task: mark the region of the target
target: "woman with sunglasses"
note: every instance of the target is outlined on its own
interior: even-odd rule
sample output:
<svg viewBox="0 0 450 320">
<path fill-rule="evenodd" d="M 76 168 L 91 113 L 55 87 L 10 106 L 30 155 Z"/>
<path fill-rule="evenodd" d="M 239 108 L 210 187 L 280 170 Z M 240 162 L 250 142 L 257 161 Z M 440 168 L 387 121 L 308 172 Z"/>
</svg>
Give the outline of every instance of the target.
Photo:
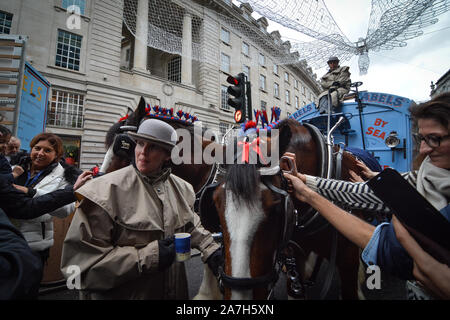
<svg viewBox="0 0 450 320">
<path fill-rule="evenodd" d="M 304 175 L 295 172 L 294 175 L 284 174 L 292 185 L 294 195 L 300 200 L 308 203 L 321 213 L 328 221 L 350 240 L 363 249 L 362 258 L 367 265 L 378 265 L 383 270 L 407 280 L 415 279 L 420 281 L 420 285 L 409 283 L 409 288 L 422 298 L 431 292 L 433 296 L 446 298 L 450 298 L 450 268 L 434 259 L 423 250 L 394 216 L 391 223 L 383 223 L 375 227 L 337 207 L 326 199 L 333 200 L 337 205 L 350 209 L 359 209 L 383 212 L 389 212 L 389 210 L 364 182 L 355 183 L 321 178 Z M 418 138 L 420 142 L 420 154 L 424 159 L 418 170 L 404 173 L 403 177 L 411 184 L 450 222 L 450 93 L 444 93 L 427 102 L 414 106 L 410 109 L 412 117 L 418 128 Z M 362 173 L 368 178 L 373 177 L 375 173 L 364 167 Z M 422 284 L 427 288 L 427 292 L 421 292 Z M 293 154 L 285 154 L 290 158 L 295 161 Z"/>
</svg>

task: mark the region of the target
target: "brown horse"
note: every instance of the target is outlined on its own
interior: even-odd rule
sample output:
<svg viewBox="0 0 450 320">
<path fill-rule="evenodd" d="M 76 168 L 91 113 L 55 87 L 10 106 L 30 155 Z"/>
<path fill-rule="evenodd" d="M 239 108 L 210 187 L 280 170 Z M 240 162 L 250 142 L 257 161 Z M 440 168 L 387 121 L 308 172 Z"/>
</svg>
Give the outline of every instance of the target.
<svg viewBox="0 0 450 320">
<path fill-rule="evenodd" d="M 190 133 L 191 154 L 187 163 L 176 164 L 171 164 L 172 169 L 172 173 L 192 184 L 194 191 L 198 196 L 201 192 L 203 187 L 212 182 L 215 173 L 216 167 L 215 163 L 206 163 L 203 161 L 195 163 L 194 155 L 195 143 L 201 144 L 201 152 L 211 144 L 216 142 L 206 139 L 202 135 L 203 131 L 194 130 L 194 125 L 190 122 L 181 120 L 175 117 L 172 119 L 168 117 L 149 115 L 145 100 L 142 96 L 136 110 L 128 114 L 126 119 L 122 120 L 115 124 L 108 130 L 105 141 L 105 146 L 108 151 L 102 166 L 104 172 L 108 172 L 119 169 L 124 166 L 130 164 L 131 160 L 116 156 L 108 157 L 112 152 L 112 147 L 116 135 L 125 131 L 121 128 L 129 129 L 134 127 L 136 131 L 139 125 L 143 120 L 151 117 L 155 117 L 170 124 L 175 129 L 187 129 Z M 183 156 L 183 151 L 182 149 L 179 156 Z M 180 138 L 178 144 L 184 142 Z M 211 153 L 214 157 L 214 152 Z"/>
<path fill-rule="evenodd" d="M 335 263 L 338 268 L 342 286 L 341 291 L 343 299 L 358 299 L 358 283 L 359 249 L 342 236 L 334 233 L 333 229 L 320 221 L 320 216 L 310 211 L 308 205 L 297 200 L 291 200 L 286 190 L 287 186 L 280 169 L 270 170 L 259 164 L 227 164 L 225 177 L 219 185 L 206 189 L 200 201 L 200 212 L 203 226 L 215 231 L 222 230 L 224 250 L 224 266 L 219 275 L 226 299 L 268 299 L 277 279 L 279 268 L 284 264 L 288 271 L 288 294 L 293 297 L 304 297 L 305 293 L 302 287 L 306 278 L 305 265 L 311 252 L 329 260 L 331 256 L 336 256 Z M 318 176 L 323 175 L 324 161 L 326 157 L 322 151 L 324 144 L 313 130 L 293 120 L 284 120 L 277 127 L 279 134 L 267 138 L 267 143 L 279 142 L 279 155 L 289 152 L 295 153 L 299 172 Z M 351 154 L 344 152 L 342 163 L 342 179 L 349 179 L 349 168 L 359 173 L 355 159 Z M 296 273 L 300 275 L 302 279 L 295 278 Z M 332 243 L 336 244 L 335 251 Z M 314 216 L 319 218 L 309 219 Z"/>
</svg>

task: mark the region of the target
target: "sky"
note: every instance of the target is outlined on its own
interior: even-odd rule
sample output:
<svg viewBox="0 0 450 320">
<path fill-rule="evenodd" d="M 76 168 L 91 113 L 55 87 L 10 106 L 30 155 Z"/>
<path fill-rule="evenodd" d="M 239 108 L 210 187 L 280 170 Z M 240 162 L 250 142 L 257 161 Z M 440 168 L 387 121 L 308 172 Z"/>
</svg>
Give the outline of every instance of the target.
<svg viewBox="0 0 450 320">
<path fill-rule="evenodd" d="M 354 56 L 350 61 L 342 62 L 341 65 L 350 65 L 351 78 L 353 82 L 358 81 L 364 82 L 359 90 L 364 90 L 394 94 L 408 98 L 417 102 L 429 100 L 431 81 L 435 82 L 449 70 L 450 66 L 450 11 L 438 16 L 439 22 L 424 29 L 424 35 L 407 41 L 407 46 L 391 50 L 369 51 L 370 66 L 367 75 L 359 76 L 358 57 Z M 369 21 L 371 0 L 323 0 L 340 29 L 350 41 L 355 42 L 361 37 L 365 38 Z M 303 37 L 297 32 L 287 29 L 269 20 L 268 32 L 279 30 L 283 40 L 291 40 Z M 319 79 L 327 70 L 323 68 L 314 70 Z"/>
</svg>

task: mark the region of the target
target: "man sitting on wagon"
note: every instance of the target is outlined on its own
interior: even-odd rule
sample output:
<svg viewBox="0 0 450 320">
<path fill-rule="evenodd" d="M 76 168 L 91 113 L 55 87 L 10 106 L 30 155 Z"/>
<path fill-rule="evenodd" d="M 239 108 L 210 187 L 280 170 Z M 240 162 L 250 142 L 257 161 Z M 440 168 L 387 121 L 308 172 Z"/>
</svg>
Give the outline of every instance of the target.
<svg viewBox="0 0 450 320">
<path fill-rule="evenodd" d="M 332 110 L 337 107 L 338 107 L 345 94 L 349 93 L 351 82 L 349 68 L 348 66 L 339 66 L 339 58 L 333 56 L 328 59 L 327 63 L 330 69 L 321 79 L 320 81 L 324 91 L 319 95 L 317 105 L 319 110 L 321 114 L 328 113 L 328 93 L 330 90 L 332 108 L 330 109 Z"/>
</svg>

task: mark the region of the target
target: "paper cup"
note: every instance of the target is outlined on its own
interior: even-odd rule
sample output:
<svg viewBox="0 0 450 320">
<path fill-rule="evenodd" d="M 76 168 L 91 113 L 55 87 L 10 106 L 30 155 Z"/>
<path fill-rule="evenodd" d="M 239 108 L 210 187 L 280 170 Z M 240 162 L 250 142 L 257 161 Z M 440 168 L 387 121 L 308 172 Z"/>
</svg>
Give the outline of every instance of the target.
<svg viewBox="0 0 450 320">
<path fill-rule="evenodd" d="M 175 233 L 175 244 L 176 256 L 176 260 L 180 262 L 188 260 L 191 256 L 191 252 L 190 241 L 191 235 L 188 233 Z"/>
</svg>

